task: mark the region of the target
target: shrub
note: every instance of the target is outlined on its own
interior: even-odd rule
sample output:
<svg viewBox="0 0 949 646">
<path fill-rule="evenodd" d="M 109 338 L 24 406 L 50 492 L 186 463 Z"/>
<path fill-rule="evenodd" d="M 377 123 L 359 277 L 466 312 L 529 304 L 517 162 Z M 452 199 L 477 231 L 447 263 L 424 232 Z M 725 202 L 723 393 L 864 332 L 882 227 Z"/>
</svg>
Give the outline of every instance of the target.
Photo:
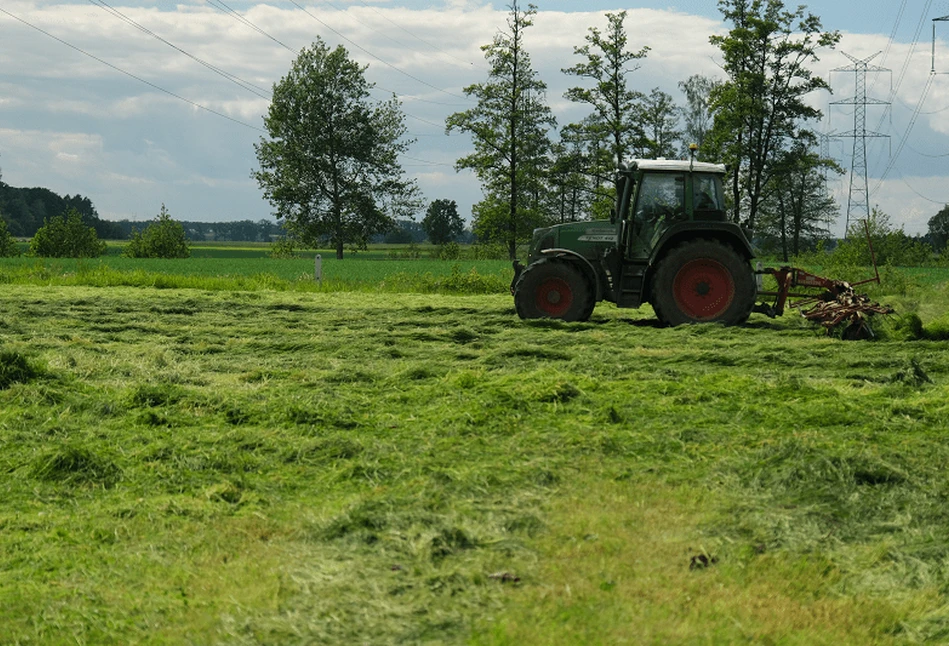
<svg viewBox="0 0 949 646">
<path fill-rule="evenodd" d="M 443 260 L 458 260 L 461 255 L 461 249 L 457 242 L 449 242 L 440 246 L 439 246 L 433 254 L 436 259 Z"/>
<path fill-rule="evenodd" d="M 6 222 L 0 216 L 0 257 L 11 257 L 20 255 L 17 246 L 16 241 L 8 230 Z"/>
<path fill-rule="evenodd" d="M 281 237 L 272 243 L 270 247 L 269 256 L 275 259 L 288 259 L 297 257 L 297 242 L 291 237 Z"/>
<path fill-rule="evenodd" d="M 509 258 L 509 252 L 507 246 L 501 243 L 493 242 L 495 243 L 478 243 L 472 246 L 472 258 L 480 260 L 505 260 Z"/>
<path fill-rule="evenodd" d="M 172 219 L 163 203 L 160 212 L 156 220 L 149 224 L 144 233 L 140 233 L 133 229 L 130 241 L 123 253 L 126 257 L 139 258 L 186 258 L 190 256 L 190 251 L 184 229 L 181 223 Z"/>
<path fill-rule="evenodd" d="M 932 247 L 917 239 L 912 238 L 890 224 L 889 216 L 874 207 L 867 225 L 862 221 L 854 222 L 849 229 L 847 239 L 841 242 L 833 253 L 833 262 L 840 265 L 870 266 L 871 262 L 870 248 L 867 242 L 867 229 L 870 236 L 877 265 L 908 266 L 919 266 L 931 261 L 933 254 Z"/>
<path fill-rule="evenodd" d="M 86 226 L 83 222 L 81 214 L 75 208 L 70 208 L 62 215 L 56 216 L 49 220 L 44 220 L 44 225 L 35 234 L 30 243 L 30 254 L 39 257 L 76 258 L 97 257 L 103 255 L 106 250 L 106 243 L 99 239 L 94 228 Z"/>
</svg>

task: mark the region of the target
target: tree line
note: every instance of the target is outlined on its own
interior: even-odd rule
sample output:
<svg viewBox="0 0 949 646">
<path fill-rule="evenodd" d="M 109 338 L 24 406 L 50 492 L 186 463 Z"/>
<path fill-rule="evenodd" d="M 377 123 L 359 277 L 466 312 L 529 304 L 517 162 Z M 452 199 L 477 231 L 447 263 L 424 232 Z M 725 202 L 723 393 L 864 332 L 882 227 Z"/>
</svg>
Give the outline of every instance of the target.
<svg viewBox="0 0 949 646">
<path fill-rule="evenodd" d="M 650 48 L 629 43 L 625 11 L 606 13 L 606 28 L 592 27 L 573 49 L 574 62 L 560 71 L 577 81 L 563 96 L 588 110 L 581 120 L 560 127 L 546 99 L 547 85 L 533 68 L 525 39 L 538 9 L 512 0 L 505 27 L 481 48 L 488 63 L 487 79 L 464 87 L 475 107 L 448 115 L 444 130 L 468 133 L 473 150 L 455 161 L 456 170 L 472 170 L 482 185 L 482 199 L 473 206 L 471 236 L 482 242 L 505 245 L 511 258 L 535 228 L 558 222 L 607 218 L 615 199 L 614 168 L 632 159 L 687 156 L 690 144 L 698 144 L 697 159 L 724 163 L 728 168 L 728 212 L 731 219 L 745 226 L 762 252 L 788 258 L 817 247 L 839 215 L 839 207 L 827 191 L 827 174 L 843 172 L 837 163 L 820 155 L 815 125 L 822 115 L 806 97 L 829 87 L 810 67 L 840 40 L 840 32 L 824 30 L 819 18 L 802 6 L 787 7 L 783 0 L 718 0 L 726 32 L 709 37 L 721 54 L 723 76 L 716 78 L 694 75 L 678 83 L 684 104 L 659 88 L 637 88 L 635 71 L 649 63 Z M 357 247 L 385 239 L 418 238 L 421 231 L 439 245 L 466 235 L 453 200 L 437 199 L 426 206 L 414 179 L 407 177 L 398 159 L 412 146 L 399 100 L 372 101 L 364 67 L 352 60 L 343 46 L 331 48 L 319 38 L 296 58 L 287 74 L 273 86 L 273 99 L 264 120 L 266 135 L 254 146 L 259 167 L 253 174 L 279 222 L 182 223 L 190 240 L 264 240 L 286 235 L 305 247 L 332 246 L 342 259 L 344 246 Z M 15 235 L 30 235 L 51 213 L 74 208 L 89 226 L 128 237 L 135 222 L 101 222 L 89 200 L 79 196 L 53 199 L 42 189 L 12 189 L 0 183 L 0 208 Z M 942 210 L 930 222 L 929 240 L 938 251 L 945 247 L 949 228 Z M 420 226 L 407 224 L 424 211 Z"/>
<path fill-rule="evenodd" d="M 606 28 L 591 27 L 573 50 L 574 62 L 561 72 L 577 81 L 563 96 L 588 110 L 584 119 L 560 127 L 547 101 L 547 83 L 534 71 L 524 35 L 532 28 L 537 7 L 512 1 L 505 26 L 482 49 L 489 68 L 486 79 L 463 88 L 475 106 L 446 117 L 445 130 L 469 134 L 474 148 L 455 162 L 456 170 L 472 170 L 482 184 L 482 199 L 472 209 L 472 231 L 480 241 L 505 244 L 511 257 L 536 227 L 566 221 L 607 217 L 614 202 L 615 166 L 636 158 L 681 157 L 696 143 L 699 160 L 725 163 L 729 167 L 728 204 L 731 219 L 746 226 L 765 250 L 787 256 L 801 253 L 826 236 L 839 208 L 826 191 L 826 175 L 843 171 L 833 160 L 820 157 L 814 126 L 822 114 L 804 98 L 829 86 L 810 69 L 821 53 L 839 43 L 840 33 L 823 29 L 820 19 L 802 6 L 787 8 L 782 0 L 719 0 L 719 8 L 728 31 L 709 39 L 721 52 L 723 78 L 692 76 L 678 83 L 684 105 L 662 89 L 635 87 L 635 71 L 649 63 L 650 48 L 629 43 L 625 11 L 606 14 Z M 310 244 L 319 238 L 331 239 L 340 258 L 344 244 L 360 245 L 392 227 L 394 220 L 420 209 L 421 198 L 414 181 L 406 177 L 397 159 L 414 141 L 406 137 L 405 118 L 397 99 L 372 103 L 363 67 L 352 61 L 343 46 L 332 49 L 319 38 L 296 59 L 289 73 L 274 86 L 274 97 L 265 120 L 266 134 L 255 147 L 260 168 L 253 175 L 291 234 Z"/>
</svg>

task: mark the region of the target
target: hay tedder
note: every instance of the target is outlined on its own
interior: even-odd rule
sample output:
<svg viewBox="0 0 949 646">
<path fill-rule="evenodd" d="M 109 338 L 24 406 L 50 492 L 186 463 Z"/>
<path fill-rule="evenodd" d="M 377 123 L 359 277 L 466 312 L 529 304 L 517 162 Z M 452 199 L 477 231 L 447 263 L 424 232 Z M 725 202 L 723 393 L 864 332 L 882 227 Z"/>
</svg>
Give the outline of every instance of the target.
<svg viewBox="0 0 949 646">
<path fill-rule="evenodd" d="M 752 312 L 778 317 L 788 308 L 798 308 L 804 317 L 823 326 L 830 334 L 840 330 L 842 338 L 855 339 L 873 336 L 867 318 L 893 311 L 853 292 L 855 286 L 879 280 L 879 276 L 853 284 L 822 277 L 793 267 L 751 269 L 753 253 L 744 229 L 726 219 L 722 183 L 725 166 L 688 160 L 639 160 L 617 170 L 617 203 L 610 220 L 566 223 L 534 230 L 526 266 L 515 260 L 511 291 L 520 318 L 553 318 L 568 321 L 588 320 L 597 302 L 610 301 L 621 307 L 637 308 L 649 302 L 661 322 L 668 325 L 709 322 L 733 325 L 744 323 Z M 774 291 L 763 290 L 763 277 L 770 274 L 778 284 Z M 773 302 L 755 304 L 759 297 L 773 298 Z"/>
<path fill-rule="evenodd" d="M 854 287 L 871 282 L 879 282 L 879 275 L 874 264 L 875 277 L 852 284 L 819 276 L 798 268 L 789 267 L 758 269 L 755 273 L 760 276 L 770 274 L 776 279 L 779 288 L 773 292 L 758 291 L 759 296 L 774 296 L 774 303 L 770 305 L 765 303 L 754 306 L 753 310 L 774 317 L 782 315 L 786 307 L 797 308 L 805 319 L 822 325 L 830 335 L 841 329 L 841 338 L 853 340 L 872 338 L 874 334 L 868 320 L 873 314 L 890 314 L 895 311 L 890 307 L 871 302 L 868 296 L 856 293 Z M 792 289 L 808 289 L 822 289 L 821 293 L 808 292 L 793 293 Z M 800 299 L 789 303 L 789 298 Z"/>
</svg>

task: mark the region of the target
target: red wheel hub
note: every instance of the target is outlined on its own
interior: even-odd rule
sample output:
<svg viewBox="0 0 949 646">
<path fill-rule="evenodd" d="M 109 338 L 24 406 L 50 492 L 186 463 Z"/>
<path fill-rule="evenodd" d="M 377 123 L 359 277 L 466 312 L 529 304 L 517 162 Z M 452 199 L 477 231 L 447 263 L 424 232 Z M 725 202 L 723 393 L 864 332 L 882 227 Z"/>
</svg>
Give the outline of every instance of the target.
<svg viewBox="0 0 949 646">
<path fill-rule="evenodd" d="M 720 263 L 712 259 L 702 258 L 689 261 L 676 274 L 673 284 L 673 297 L 680 310 L 695 321 L 710 321 L 722 315 L 730 307 L 735 295 L 735 285 L 731 273 Z"/>
<path fill-rule="evenodd" d="M 573 294 L 569 283 L 561 278 L 553 277 L 545 280 L 539 285 L 536 291 L 536 307 L 550 317 L 559 317 L 568 311 L 573 301 Z"/>
</svg>

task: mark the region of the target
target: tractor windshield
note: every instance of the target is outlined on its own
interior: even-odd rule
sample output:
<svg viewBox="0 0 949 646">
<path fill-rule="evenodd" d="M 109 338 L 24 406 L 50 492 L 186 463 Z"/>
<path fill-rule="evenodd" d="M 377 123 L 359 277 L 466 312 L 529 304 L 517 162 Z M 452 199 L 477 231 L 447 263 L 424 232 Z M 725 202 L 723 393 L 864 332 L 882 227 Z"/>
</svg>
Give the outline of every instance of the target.
<svg viewBox="0 0 949 646">
<path fill-rule="evenodd" d="M 644 173 L 639 189 L 633 219 L 634 243 L 630 251 L 634 257 L 647 257 L 655 242 L 671 224 L 685 218 L 685 178 L 682 173 Z"/>
</svg>

